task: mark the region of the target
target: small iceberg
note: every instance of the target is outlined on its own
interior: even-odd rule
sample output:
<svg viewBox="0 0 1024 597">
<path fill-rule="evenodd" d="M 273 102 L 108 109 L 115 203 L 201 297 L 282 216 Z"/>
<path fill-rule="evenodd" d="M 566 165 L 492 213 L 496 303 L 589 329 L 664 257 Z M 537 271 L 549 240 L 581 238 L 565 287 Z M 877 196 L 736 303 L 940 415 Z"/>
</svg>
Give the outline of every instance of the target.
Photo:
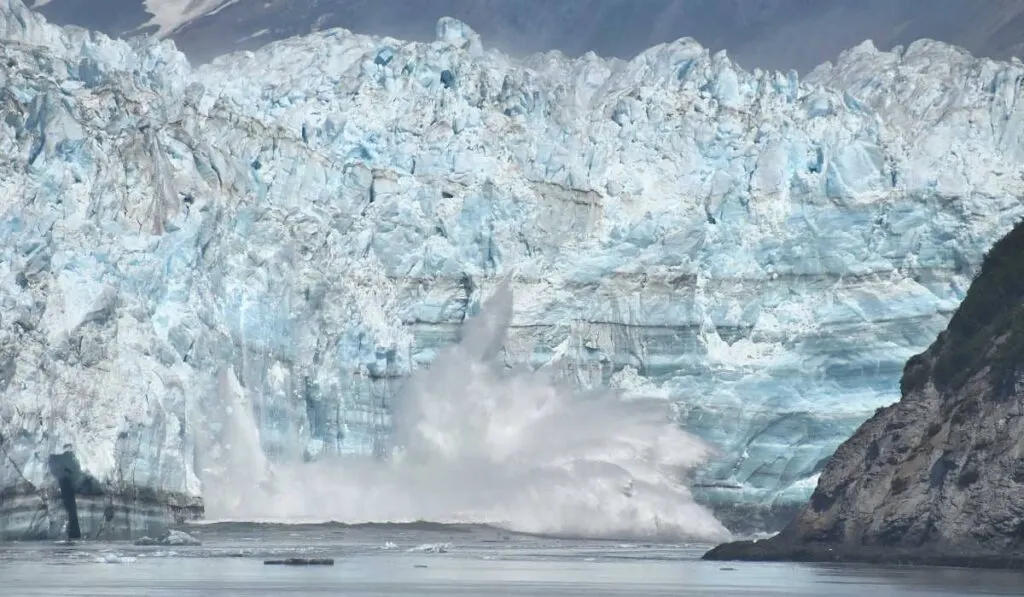
<svg viewBox="0 0 1024 597">
<path fill-rule="evenodd" d="M 138 546 L 198 546 L 202 544 L 199 540 L 185 532 L 176 530 L 169 530 L 156 539 L 146 536 L 138 539 L 133 543 Z"/>
</svg>

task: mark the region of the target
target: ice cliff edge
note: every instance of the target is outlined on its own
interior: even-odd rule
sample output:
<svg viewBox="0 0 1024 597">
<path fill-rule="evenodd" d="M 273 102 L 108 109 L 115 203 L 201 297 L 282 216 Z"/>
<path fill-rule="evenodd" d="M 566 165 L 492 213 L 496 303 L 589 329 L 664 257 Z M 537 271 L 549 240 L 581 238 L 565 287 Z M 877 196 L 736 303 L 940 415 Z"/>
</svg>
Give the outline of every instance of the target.
<svg viewBox="0 0 1024 597">
<path fill-rule="evenodd" d="M 794 75 L 744 71 L 688 40 L 657 46 L 628 62 L 545 54 L 518 61 L 486 49 L 466 25 L 442 19 L 437 42 L 422 45 L 331 30 L 192 68 L 170 43 L 114 41 L 85 31 L 52 27 L 16 0 L 0 0 L 0 156 L 0 537 L 53 536 L 64 522 L 49 457 L 72 454 L 93 497 L 80 514 L 83 530 L 153 534 L 146 526 L 201 514 L 204 484 L 227 475 L 223 457 L 239 441 L 229 416 L 237 408 L 253 413 L 263 454 L 269 459 L 302 461 L 378 450 L 389 429 L 389 402 L 404 376 L 454 339 L 457 324 L 488 294 L 495 276 L 514 269 L 517 297 L 508 360 L 559 366 L 580 385 L 608 384 L 675 402 L 680 423 L 719 447 L 721 454 L 698 482 L 717 504 L 783 505 L 806 497 L 825 458 L 876 408 L 894 401 L 902 362 L 925 347 L 944 326 L 986 248 L 1019 217 L 1024 133 L 1023 66 L 973 58 L 958 49 L 927 41 L 888 54 L 861 45 L 800 83 Z"/>
<path fill-rule="evenodd" d="M 712 559 L 849 560 L 1024 568 L 1024 469 L 1022 449 L 1024 430 L 1024 222 L 994 246 L 949 325 L 928 350 L 907 361 L 902 380 L 903 398 L 896 404 L 880 410 L 840 447 L 824 470 L 808 505 L 781 534 L 767 541 L 726 544 L 707 554 Z"/>
</svg>

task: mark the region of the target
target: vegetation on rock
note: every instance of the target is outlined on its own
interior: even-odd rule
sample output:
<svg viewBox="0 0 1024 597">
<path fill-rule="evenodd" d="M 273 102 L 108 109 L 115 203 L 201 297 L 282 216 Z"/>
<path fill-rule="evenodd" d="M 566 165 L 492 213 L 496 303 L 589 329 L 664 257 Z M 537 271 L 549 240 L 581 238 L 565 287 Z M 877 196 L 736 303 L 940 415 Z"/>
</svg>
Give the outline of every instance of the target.
<svg viewBox="0 0 1024 597">
<path fill-rule="evenodd" d="M 1012 231 L 996 243 L 984 258 L 981 268 L 962 303 L 952 318 L 946 331 L 937 340 L 940 350 L 931 373 L 937 388 L 945 392 L 959 390 L 973 377 L 987 368 L 991 382 L 996 388 L 1005 389 L 1007 384 L 1015 381 L 1017 363 L 1024 349 L 1024 223 L 1019 223 Z M 918 356 L 909 361 L 904 371 L 904 390 L 916 388 L 927 375 Z"/>
</svg>

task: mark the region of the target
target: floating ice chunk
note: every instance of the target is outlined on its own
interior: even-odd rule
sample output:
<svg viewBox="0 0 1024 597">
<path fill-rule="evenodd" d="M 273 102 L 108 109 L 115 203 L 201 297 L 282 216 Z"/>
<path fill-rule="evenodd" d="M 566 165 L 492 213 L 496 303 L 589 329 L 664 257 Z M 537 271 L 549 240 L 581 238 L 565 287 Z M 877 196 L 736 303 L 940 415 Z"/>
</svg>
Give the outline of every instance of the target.
<svg viewBox="0 0 1024 597">
<path fill-rule="evenodd" d="M 94 560 L 95 563 L 113 564 L 128 564 L 137 562 L 139 558 L 132 556 L 128 556 L 111 552 L 107 552 L 97 556 Z"/>
<path fill-rule="evenodd" d="M 452 543 L 432 543 L 430 544 L 424 544 L 408 549 L 407 552 L 426 553 L 446 553 L 450 551 L 452 547 Z"/>
<path fill-rule="evenodd" d="M 134 541 L 135 545 L 144 546 L 153 546 L 157 545 L 166 546 L 198 546 L 202 543 L 197 539 L 185 532 L 171 529 L 158 538 L 143 537 Z"/>
</svg>

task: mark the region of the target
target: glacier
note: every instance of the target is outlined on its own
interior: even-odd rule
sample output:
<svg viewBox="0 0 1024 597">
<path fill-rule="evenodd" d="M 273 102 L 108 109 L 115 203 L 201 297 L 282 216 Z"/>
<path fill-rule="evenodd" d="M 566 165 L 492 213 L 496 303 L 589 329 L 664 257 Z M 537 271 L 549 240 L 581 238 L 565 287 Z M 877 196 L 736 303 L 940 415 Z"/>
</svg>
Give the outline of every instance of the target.
<svg viewBox="0 0 1024 597">
<path fill-rule="evenodd" d="M 52 26 L 17 0 L 0 0 L 0 156 L 0 538 L 58 537 L 65 522 L 54 478 L 74 476 L 83 531 L 91 536 L 152 535 L 161 527 L 204 515 L 204 495 L 246 445 L 252 462 L 320 462 L 351 455 L 385 454 L 395 402 L 410 373 L 428 366 L 508 274 L 516 297 L 504 354 L 510 364 L 555 368 L 575 385 L 670 401 L 678 423 L 713 447 L 716 454 L 689 480 L 694 492 L 726 518 L 731 508 L 766 510 L 806 498 L 827 456 L 877 408 L 897 400 L 901 365 L 942 331 L 988 247 L 1024 215 L 1024 64 L 997 62 L 928 39 L 884 53 L 865 43 L 807 74 L 748 71 L 686 39 L 653 47 L 629 61 L 552 53 L 514 59 L 488 48 L 467 24 L 442 17 L 434 43 L 414 43 L 329 30 L 226 56 L 194 69 L 169 41 L 115 40 L 79 28 Z M 251 415 L 252 427 L 236 425 L 239 408 Z"/>
</svg>

